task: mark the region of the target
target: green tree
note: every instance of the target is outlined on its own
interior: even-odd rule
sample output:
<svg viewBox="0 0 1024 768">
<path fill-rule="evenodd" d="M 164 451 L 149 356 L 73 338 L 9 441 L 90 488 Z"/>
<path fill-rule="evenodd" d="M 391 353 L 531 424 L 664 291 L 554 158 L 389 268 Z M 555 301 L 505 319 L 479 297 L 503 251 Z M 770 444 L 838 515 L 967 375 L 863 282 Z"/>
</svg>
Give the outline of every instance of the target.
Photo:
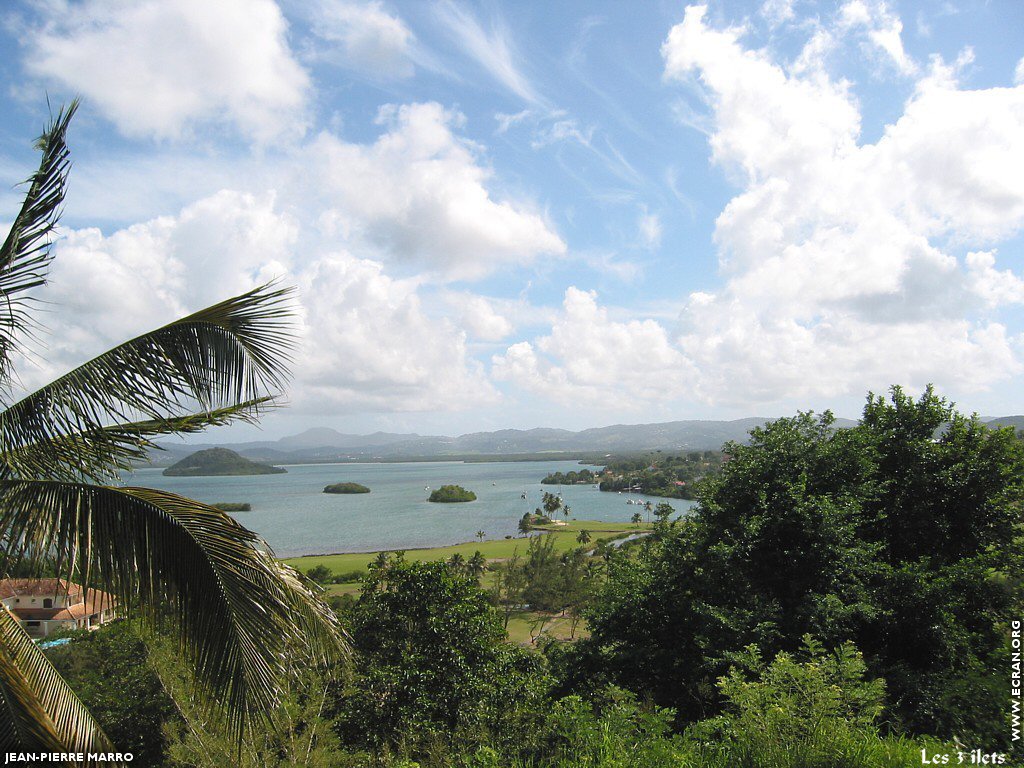
<svg viewBox="0 0 1024 768">
<path fill-rule="evenodd" d="M 306 571 L 307 577 L 311 580 L 320 584 L 325 584 L 329 583 L 333 575 L 333 573 L 331 569 L 323 565 L 318 565 Z"/>
<path fill-rule="evenodd" d="M 341 733 L 348 742 L 376 749 L 402 749 L 413 756 L 422 754 L 438 744 L 474 743 L 485 736 L 496 743 L 520 733 L 521 720 L 531 721 L 542 708 L 540 699 L 546 684 L 539 658 L 505 642 L 505 633 L 497 615 L 476 583 L 442 563 L 399 563 L 384 571 L 375 571 L 364 584 L 362 595 L 351 613 L 350 631 L 355 652 L 355 677 L 345 696 L 338 701 Z"/>
<path fill-rule="evenodd" d="M 560 496 L 544 491 L 542 498 L 542 505 L 544 512 L 547 517 L 553 517 L 562 507 L 562 500 Z"/>
<path fill-rule="evenodd" d="M 478 584 L 487 569 L 487 562 L 485 557 L 480 551 L 476 551 L 466 562 L 466 573 Z"/>
<path fill-rule="evenodd" d="M 329 656 L 341 643 L 331 615 L 291 569 L 278 562 L 257 537 L 219 509 L 168 492 L 118 486 L 120 472 L 145 457 L 157 435 L 195 433 L 208 426 L 255 418 L 285 382 L 289 331 L 288 290 L 262 287 L 195 313 L 123 343 L 10 404 L 0 415 L 0 556 L 4 573 L 53 560 L 59 576 L 113 593 L 120 606 L 150 627 L 170 621 L 184 657 L 196 667 L 203 703 L 223 710 L 238 737 L 255 716 L 264 716 L 277 706 L 286 674 L 285 650 L 293 641 L 311 644 Z M 62 206 L 69 163 L 65 138 L 76 104 L 59 113 L 39 139 L 42 164 L 27 182 L 26 197 L 0 249 L 0 382 L 9 394 L 14 377 L 11 357 L 32 327 L 32 290 L 44 285 L 51 257 L 50 243 Z M 87 751 L 111 748 L 99 726 L 8 611 L 0 611 L 0 742 L 19 751 Z"/>
<path fill-rule="evenodd" d="M 767 665 L 753 645 L 737 656 L 735 665 L 717 683 L 725 702 L 723 716 L 697 724 L 687 732 L 690 742 L 707 743 L 714 763 L 737 768 L 760 768 L 767 765 L 788 768 L 848 766 L 885 768 L 896 765 L 921 765 L 921 750 L 903 742 L 881 738 L 876 724 L 882 714 L 885 685 L 881 679 L 867 679 L 867 666 L 852 643 L 843 644 L 833 653 L 826 653 L 820 645 L 806 637 L 805 647 L 795 654 L 780 653 Z M 949 753 L 949 747 L 933 751 Z"/>
<path fill-rule="evenodd" d="M 167 748 L 167 730 L 183 723 L 174 702 L 167 693 L 150 660 L 150 653 L 145 643 L 128 622 L 115 622 L 92 631 L 82 630 L 63 635 L 71 642 L 47 649 L 46 656 L 102 726 L 104 731 L 119 749 L 131 752 L 139 765 L 157 766 L 163 763 Z"/>
<path fill-rule="evenodd" d="M 780 419 L 751 432 L 749 445 L 726 445 L 731 458 L 718 476 L 705 479 L 696 515 L 662 531 L 634 558 L 611 561 L 606 585 L 589 620 L 594 641 L 580 650 L 599 653 L 602 665 L 619 683 L 676 707 L 686 721 L 703 717 L 721 704 L 714 680 L 728 668 L 732 656 L 751 644 L 770 655 L 798 650 L 805 634 L 816 636 L 829 648 L 852 640 L 863 653 L 871 674 L 886 680 L 894 703 L 889 717 L 914 732 L 966 736 L 995 747 L 1005 744 L 1004 703 L 996 696 L 1005 662 L 1005 626 L 1019 611 L 1019 593 L 1012 587 L 1024 561 L 1017 535 L 1024 478 L 1024 455 L 1011 430 L 989 431 L 976 419 L 964 417 L 929 389 L 916 401 L 894 387 L 888 398 L 870 396 L 860 426 L 836 430 L 831 414 Z"/>
<path fill-rule="evenodd" d="M 549 535 L 540 535 L 532 538 L 529 542 L 523 569 L 526 581 L 524 592 L 524 599 L 534 610 L 549 611 L 561 610 L 563 597 L 560 580 L 560 557 L 555 551 L 554 537 Z"/>
<path fill-rule="evenodd" d="M 512 612 L 520 608 L 524 602 L 524 593 L 527 582 L 526 574 L 521 562 L 521 558 L 517 550 L 506 562 L 498 566 L 494 590 L 494 594 L 497 604 L 502 608 L 503 622 L 503 629 L 507 630 L 510 617 Z"/>
<path fill-rule="evenodd" d="M 529 514 L 527 512 L 520 520 L 518 526 L 518 531 L 521 536 L 527 536 L 531 530 L 531 524 Z"/>
<path fill-rule="evenodd" d="M 642 521 L 642 515 L 638 512 L 631 516 L 630 522 L 638 526 L 639 526 Z"/>
<path fill-rule="evenodd" d="M 577 536 L 576 541 L 581 544 L 587 544 L 593 539 L 589 531 L 585 529 L 581 529 Z"/>
</svg>

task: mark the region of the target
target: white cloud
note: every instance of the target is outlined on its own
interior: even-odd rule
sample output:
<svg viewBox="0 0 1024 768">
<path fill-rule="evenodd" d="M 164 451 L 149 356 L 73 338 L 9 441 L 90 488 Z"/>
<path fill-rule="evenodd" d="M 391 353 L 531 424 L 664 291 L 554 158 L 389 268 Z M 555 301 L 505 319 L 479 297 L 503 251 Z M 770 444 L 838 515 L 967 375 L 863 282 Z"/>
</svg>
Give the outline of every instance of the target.
<svg viewBox="0 0 1024 768">
<path fill-rule="evenodd" d="M 740 29 L 715 30 L 704 22 L 704 7 L 690 7 L 663 47 L 667 78 L 690 83 L 696 74 L 710 106 L 713 126 L 709 140 L 716 163 L 734 172 L 742 188 L 717 218 L 715 238 L 726 283 L 715 295 L 693 294 L 681 319 L 679 343 L 701 372 L 701 397 L 710 401 L 779 399 L 784 396 L 849 393 L 898 381 L 914 385 L 939 380 L 947 386 L 981 388 L 1021 370 L 1004 327 L 983 312 L 1020 299 L 1019 279 L 1008 270 L 996 270 L 993 253 L 957 254 L 965 244 L 990 245 L 1021 231 L 1024 213 L 1024 88 L 959 89 L 953 68 L 939 62 L 919 82 L 902 115 L 875 144 L 860 143 L 860 112 L 847 82 L 830 79 L 817 57 L 788 72 L 765 53 L 744 48 Z M 843 8 L 849 24 L 871 22 L 884 6 L 850 2 Z M 888 28 L 895 29 L 899 20 L 886 16 Z"/>
<path fill-rule="evenodd" d="M 479 21 L 470 13 L 452 0 L 443 0 L 432 7 L 436 18 L 450 33 L 466 54 L 487 71 L 499 83 L 526 102 L 536 105 L 545 105 L 546 101 L 537 91 L 520 67 L 516 50 L 510 35 L 498 19 L 492 19 L 490 30 L 485 30 Z"/>
<path fill-rule="evenodd" d="M 641 212 L 638 220 L 638 229 L 640 240 L 644 247 L 651 249 L 655 249 L 660 245 L 662 236 L 662 227 L 660 219 L 658 215 L 654 213 L 650 213 L 645 210 Z"/>
<path fill-rule="evenodd" d="M 540 214 L 520 204 L 493 199 L 486 185 L 493 174 L 478 162 L 479 148 L 454 134 L 452 129 L 462 118 L 434 103 L 382 108 L 381 119 L 387 130 L 372 145 L 350 144 L 324 133 L 306 150 L 311 170 L 302 184 L 312 184 L 327 199 L 328 210 L 323 217 L 324 225 L 352 238 L 363 239 L 385 250 L 388 257 L 415 261 L 453 280 L 479 278 L 501 266 L 528 263 L 541 254 L 561 255 L 567 247 Z"/>
<path fill-rule="evenodd" d="M 538 149 L 565 141 L 574 141 L 585 147 L 590 148 L 594 131 L 593 126 L 582 130 L 575 119 L 561 117 L 553 120 L 550 124 L 538 127 L 531 142 L 531 148 Z"/>
<path fill-rule="evenodd" d="M 185 207 L 178 215 L 161 217 L 104 235 L 97 229 L 72 230 L 57 246 L 49 283 L 39 295 L 50 311 L 43 317 L 47 330 L 31 365 L 21 366 L 26 386 L 38 385 L 131 337 L 274 278 L 299 287 L 300 340 L 290 395 L 296 409 L 309 413 L 350 412 L 357 409 L 386 411 L 459 410 L 495 401 L 498 395 L 486 378 L 482 366 L 466 353 L 466 333 L 450 319 L 437 319 L 424 309 L 415 281 L 390 279 L 380 264 L 339 252 L 304 265 L 291 260 L 301 234 L 295 221 L 277 210 L 273 194 L 260 196 L 224 191 Z M 494 334 L 511 329 L 482 299 L 466 303 L 480 330 Z"/>
<path fill-rule="evenodd" d="M 839 24 L 841 29 L 865 28 L 870 43 L 874 46 L 903 74 L 914 75 L 918 69 L 916 63 L 907 55 L 902 43 L 903 24 L 899 17 L 889 9 L 884 0 L 848 0 L 839 10 Z"/>
<path fill-rule="evenodd" d="M 496 302 L 483 296 L 468 294 L 452 294 L 447 297 L 447 302 L 459 319 L 459 325 L 467 330 L 471 338 L 486 342 L 500 341 L 510 335 L 514 329 L 513 323 L 505 314 L 496 308 Z"/>
<path fill-rule="evenodd" d="M 306 341 L 296 383 L 296 407 L 302 410 L 329 413 L 370 409 L 389 411 L 459 410 L 495 402 L 498 397 L 479 364 L 467 356 L 465 335 L 448 320 L 430 318 L 424 311 L 413 281 L 396 281 L 385 275 L 380 264 L 342 254 L 320 259 L 300 276 L 300 290 L 305 311 Z"/>
<path fill-rule="evenodd" d="M 637 407 L 648 406 L 689 393 L 693 374 L 692 366 L 671 342 L 665 328 L 652 319 L 619 321 L 610 318 L 607 309 L 598 305 L 595 294 L 570 287 L 565 292 L 562 312 L 554 321 L 549 335 L 510 345 L 503 354 L 492 357 L 494 378 L 511 382 L 520 387 L 561 403 L 588 406 L 613 403 L 617 409 L 625 402 Z"/>
<path fill-rule="evenodd" d="M 38 384 L 134 336 L 288 272 L 290 255 L 297 233 L 293 220 L 274 211 L 274 195 L 259 196 L 223 191 L 186 207 L 176 216 L 165 216 L 122 229 L 106 237 L 96 228 L 72 230 L 57 244 L 48 285 L 38 293 L 48 310 L 41 320 L 50 332 L 42 334 L 43 347 L 35 356 L 46 363 L 27 369 L 26 382 Z"/>
<path fill-rule="evenodd" d="M 344 63 L 363 72 L 379 78 L 402 78 L 411 76 L 415 71 L 412 46 L 415 37 L 400 17 L 388 13 L 380 2 L 348 2 L 344 0 L 323 0 L 318 10 L 314 24 L 314 32 L 325 41 L 339 45 Z"/>
<path fill-rule="evenodd" d="M 274 0 L 220 0 L 214 4 L 198 0 L 143 0 L 139 2 L 88 0 L 82 4 L 56 2 L 41 7 L 48 11 L 43 27 L 27 34 L 26 65 L 28 72 L 80 94 L 128 135 L 176 138 L 202 124 L 230 124 L 259 143 L 300 135 L 304 129 L 309 76 L 293 58 L 286 39 L 287 24 Z"/>
<path fill-rule="evenodd" d="M 760 13 L 772 27 L 777 27 L 787 22 L 792 21 L 795 17 L 794 4 L 794 0 L 764 0 L 759 10 Z"/>
<path fill-rule="evenodd" d="M 1024 58 L 1021 58 L 1016 65 L 1014 73 L 1014 85 L 1020 85 L 1024 84 Z"/>
</svg>

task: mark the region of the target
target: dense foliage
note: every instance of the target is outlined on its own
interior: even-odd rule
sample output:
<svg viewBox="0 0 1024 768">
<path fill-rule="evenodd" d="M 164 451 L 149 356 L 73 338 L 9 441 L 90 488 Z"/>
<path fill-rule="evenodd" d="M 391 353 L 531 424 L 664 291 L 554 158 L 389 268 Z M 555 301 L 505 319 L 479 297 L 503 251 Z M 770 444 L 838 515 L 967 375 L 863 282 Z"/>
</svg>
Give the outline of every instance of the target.
<svg viewBox="0 0 1024 768">
<path fill-rule="evenodd" d="M 195 452 L 164 469 L 162 474 L 166 476 L 236 476 L 271 474 L 278 474 L 288 472 L 282 467 L 277 467 L 250 460 L 229 449 L 221 448 L 212 448 Z"/>
<path fill-rule="evenodd" d="M 808 633 L 831 649 L 851 641 L 863 652 L 870 674 L 887 680 L 893 727 L 1006 747 L 1007 623 L 1020 613 L 1020 506 L 1024 476 L 1024 453 L 1012 430 L 988 431 L 978 420 L 964 417 L 929 390 L 916 401 L 894 387 L 890 399 L 870 396 L 859 427 L 833 430 L 831 416 L 800 415 L 753 430 L 749 446 L 727 445 L 731 458 L 720 475 L 705 482 L 696 518 L 663 528 L 637 558 L 612 561 L 606 586 L 589 618 L 593 638 L 578 650 L 576 676 L 600 674 L 676 709 L 684 723 L 721 711 L 722 697 L 714 682 L 749 644 L 769 656 L 798 649 Z"/>
<path fill-rule="evenodd" d="M 692 451 L 685 454 L 667 455 L 660 451 L 633 456 L 616 458 L 610 461 L 601 475 L 599 486 L 601 491 L 634 491 L 648 495 L 673 498 L 696 499 L 698 481 L 715 474 L 720 470 L 724 457 L 722 451 Z"/>
<path fill-rule="evenodd" d="M 477 497 L 475 493 L 457 485 L 444 485 L 439 488 L 433 490 L 429 496 L 428 501 L 432 502 L 447 503 L 468 502 L 475 501 Z"/>
<path fill-rule="evenodd" d="M 335 484 L 327 485 L 322 492 L 330 494 L 357 494 L 370 493 L 371 491 L 368 487 L 354 482 L 340 482 Z"/>
<path fill-rule="evenodd" d="M 212 504 L 211 506 L 222 511 L 229 512 L 245 512 L 253 510 L 251 504 L 246 502 L 222 502 Z"/>
<path fill-rule="evenodd" d="M 571 471 L 564 473 L 557 471 L 546 476 L 541 480 L 541 484 L 560 485 L 591 484 L 596 482 L 598 477 L 592 470 L 584 468 L 578 471 Z"/>
<path fill-rule="evenodd" d="M 347 616 L 355 654 L 355 676 L 338 700 L 339 729 L 348 742 L 369 749 L 403 752 L 416 755 L 447 754 L 452 748 L 511 740 L 523 733 L 523 727 L 541 716 L 546 682 L 541 658 L 506 642 L 502 623 L 475 580 L 446 563 L 409 563 L 399 558 L 376 566 L 364 584 L 361 596 Z"/>
</svg>

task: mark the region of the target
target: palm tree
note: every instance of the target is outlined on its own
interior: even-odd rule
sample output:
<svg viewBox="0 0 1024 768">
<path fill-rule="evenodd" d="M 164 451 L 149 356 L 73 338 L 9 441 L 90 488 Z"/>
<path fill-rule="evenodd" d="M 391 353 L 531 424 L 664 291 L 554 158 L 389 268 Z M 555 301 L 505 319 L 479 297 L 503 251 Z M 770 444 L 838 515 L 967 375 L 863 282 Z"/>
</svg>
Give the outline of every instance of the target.
<svg viewBox="0 0 1024 768">
<path fill-rule="evenodd" d="M 478 582 L 485 572 L 487 568 L 486 563 L 486 559 L 478 549 L 471 558 L 466 562 L 466 571 L 469 576 Z"/>
<path fill-rule="evenodd" d="M 451 556 L 447 562 L 452 571 L 460 574 L 465 572 L 466 566 L 466 561 L 462 554 L 456 552 Z"/>
<path fill-rule="evenodd" d="M 478 530 L 476 533 L 476 537 L 481 541 L 483 540 L 486 535 L 486 533 L 482 530 Z"/>
<path fill-rule="evenodd" d="M 585 529 L 581 529 L 577 537 L 577 542 L 584 545 L 590 542 L 592 537 L 589 531 Z"/>
<path fill-rule="evenodd" d="M 636 525 L 639 526 L 642 521 L 642 515 L 638 512 L 631 515 L 631 522 Z"/>
<path fill-rule="evenodd" d="M 221 714 L 240 740 L 255 717 L 268 716 L 276 707 L 288 669 L 288 647 L 308 646 L 325 662 L 344 648 L 337 621 L 296 572 L 278 561 L 260 538 L 218 509 L 168 492 L 120 485 L 120 473 L 147 456 L 157 435 L 192 433 L 236 420 L 252 421 L 270 405 L 286 379 L 290 336 L 289 290 L 265 286 L 200 311 L 121 344 L 7 406 L 0 414 L 0 571 L 4 575 L 52 567 L 59 578 L 112 593 L 122 613 L 151 629 L 170 629 L 183 657 L 192 664 L 205 709 Z M 33 330 L 31 290 L 44 285 L 51 256 L 51 240 L 61 211 L 70 164 L 65 136 L 77 103 L 59 111 L 36 144 L 43 156 L 0 252 L 0 382 L 7 402 L 13 401 L 13 356 Z M 14 751 L 104 751 L 112 748 L 103 731 L 8 610 L 0 610 L 0 742 Z"/>
</svg>

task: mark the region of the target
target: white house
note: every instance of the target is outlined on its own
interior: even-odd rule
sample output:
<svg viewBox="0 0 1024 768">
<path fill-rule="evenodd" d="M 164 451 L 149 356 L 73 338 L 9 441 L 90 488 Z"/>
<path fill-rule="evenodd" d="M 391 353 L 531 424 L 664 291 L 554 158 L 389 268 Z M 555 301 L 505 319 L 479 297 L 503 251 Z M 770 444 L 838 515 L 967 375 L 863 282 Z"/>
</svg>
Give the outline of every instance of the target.
<svg viewBox="0 0 1024 768">
<path fill-rule="evenodd" d="M 59 579 L 50 578 L 46 579 L 0 579 L 0 601 L 19 621 L 31 637 L 38 639 L 44 638 L 58 629 L 92 629 L 114 618 L 114 599 L 108 594 L 98 590 L 84 590 L 80 585 Z"/>
</svg>

